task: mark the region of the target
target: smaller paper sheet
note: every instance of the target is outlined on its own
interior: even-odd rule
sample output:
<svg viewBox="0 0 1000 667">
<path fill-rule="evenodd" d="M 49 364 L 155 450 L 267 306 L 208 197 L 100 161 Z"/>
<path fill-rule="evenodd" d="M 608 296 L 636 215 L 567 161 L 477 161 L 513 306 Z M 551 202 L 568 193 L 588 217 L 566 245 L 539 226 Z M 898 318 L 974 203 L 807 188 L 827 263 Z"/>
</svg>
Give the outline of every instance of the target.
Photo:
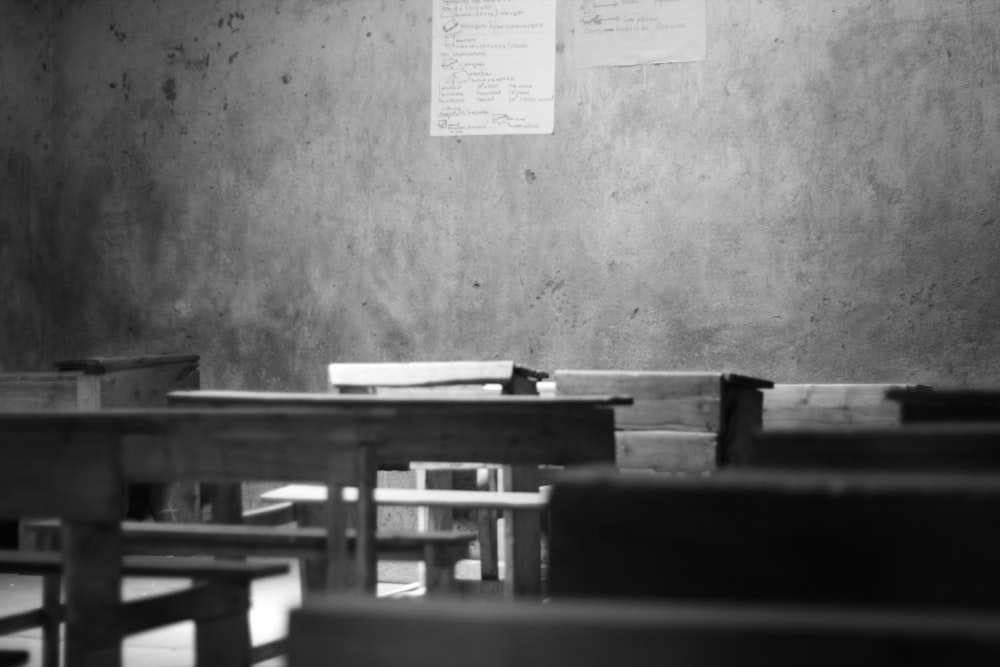
<svg viewBox="0 0 1000 667">
<path fill-rule="evenodd" d="M 604 66 L 624 66 L 705 60 L 707 52 L 706 0 L 575 0 L 578 4 L 575 31 L 576 66 L 580 68 Z"/>
</svg>

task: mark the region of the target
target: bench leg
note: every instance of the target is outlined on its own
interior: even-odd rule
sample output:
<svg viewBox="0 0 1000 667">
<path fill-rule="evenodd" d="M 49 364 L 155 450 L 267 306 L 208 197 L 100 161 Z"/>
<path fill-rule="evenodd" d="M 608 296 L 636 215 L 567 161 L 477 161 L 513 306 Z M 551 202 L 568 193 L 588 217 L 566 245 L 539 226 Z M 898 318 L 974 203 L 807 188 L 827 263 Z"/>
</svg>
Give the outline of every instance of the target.
<svg viewBox="0 0 1000 667">
<path fill-rule="evenodd" d="M 486 581 L 495 581 L 499 579 L 499 550 L 497 528 L 498 514 L 496 510 L 480 510 L 478 514 L 478 532 L 480 567 L 480 579 Z M 484 491 L 498 491 L 497 470 L 488 468 L 477 471 L 477 488 Z"/>
<path fill-rule="evenodd" d="M 211 618 L 196 620 L 195 627 L 196 667 L 250 667 L 252 658 L 252 643 L 249 624 L 250 591 L 250 582 L 235 584 L 213 584 L 226 599 L 232 602 L 233 608 L 226 614 Z"/>
<path fill-rule="evenodd" d="M 122 545 L 120 524 L 116 521 L 112 523 L 66 523 L 63 527 L 64 572 L 66 596 L 66 667 L 122 667 L 122 650 L 118 619 L 121 602 L 121 561 Z"/>
<path fill-rule="evenodd" d="M 58 667 L 60 663 L 61 600 L 62 577 L 58 575 L 49 575 L 42 578 L 42 607 L 44 611 L 44 618 L 41 629 L 42 635 L 41 653 L 43 667 Z"/>
<path fill-rule="evenodd" d="M 455 564 L 461 556 L 453 547 L 437 547 L 429 545 L 424 548 L 425 589 L 427 597 L 450 597 L 457 596 L 458 592 L 455 569 Z"/>
<path fill-rule="evenodd" d="M 539 512 L 534 511 L 517 511 L 505 510 L 505 574 L 504 589 L 506 598 L 539 598 L 542 594 L 541 565 L 541 533 Z M 538 466 L 509 466 L 504 468 L 503 491 L 524 491 L 537 492 L 539 487 Z"/>
<path fill-rule="evenodd" d="M 325 561 L 314 559 L 299 559 L 299 572 L 301 592 L 303 599 L 310 593 L 321 592 L 327 590 L 326 567 Z M 324 526 L 324 512 L 325 508 L 323 504 L 303 503 L 296 503 L 294 508 L 297 525 L 301 527 L 311 527 Z"/>
<path fill-rule="evenodd" d="M 449 508 L 437 508 L 419 507 L 418 512 L 418 528 L 419 532 L 436 531 L 449 531 L 453 529 L 453 511 Z M 454 473 L 449 470 L 417 470 L 417 489 L 454 489 Z M 429 577 L 438 575 L 429 571 L 430 564 L 425 560 L 421 565 L 421 577 L 426 587 L 430 586 Z"/>
</svg>

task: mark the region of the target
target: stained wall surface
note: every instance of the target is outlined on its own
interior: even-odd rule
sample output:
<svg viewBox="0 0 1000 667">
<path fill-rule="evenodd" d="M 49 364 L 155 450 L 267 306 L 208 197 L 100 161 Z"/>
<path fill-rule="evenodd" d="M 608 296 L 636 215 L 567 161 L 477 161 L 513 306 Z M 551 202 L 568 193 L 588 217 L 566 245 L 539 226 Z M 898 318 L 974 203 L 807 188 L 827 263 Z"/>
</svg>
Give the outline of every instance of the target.
<svg viewBox="0 0 1000 667">
<path fill-rule="evenodd" d="M 541 368 L 725 369 L 784 381 L 904 381 L 937 384 L 996 384 L 1000 377 L 1000 223 L 1000 4 L 987 0 L 712 0 L 708 2 L 709 52 L 705 62 L 625 68 L 575 69 L 574 2 L 559 1 L 555 134 L 548 136 L 433 138 L 429 136 L 431 0 L 53 0 L 50 4 L 15 0 L 0 7 L 0 78 L 4 85 L 4 202 L 1 254 L 21 272 L 4 269 L 3 368 L 65 356 L 191 351 L 203 354 L 203 387 L 322 389 L 324 363 L 337 360 L 511 358 Z M 31 166 L 28 195 L 9 184 L 20 160 Z M 31 76 L 39 52 L 47 54 L 44 96 Z M 36 131 L 51 140 L 50 159 L 32 138 Z M 12 18 L 32 25 L 27 33 L 7 28 Z M 50 13 L 44 22 L 31 13 L 37 4 Z"/>
</svg>

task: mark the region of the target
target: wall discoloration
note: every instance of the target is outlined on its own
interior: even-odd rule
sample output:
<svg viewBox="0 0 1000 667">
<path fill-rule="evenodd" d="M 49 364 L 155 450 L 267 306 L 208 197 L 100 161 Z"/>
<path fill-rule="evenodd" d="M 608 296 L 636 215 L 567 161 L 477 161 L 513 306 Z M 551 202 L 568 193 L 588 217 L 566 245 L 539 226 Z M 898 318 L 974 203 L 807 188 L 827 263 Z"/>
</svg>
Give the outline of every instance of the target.
<svg viewBox="0 0 1000 667">
<path fill-rule="evenodd" d="M 319 390 L 327 361 L 512 357 L 539 367 L 724 368 L 786 381 L 894 381 L 995 384 L 1000 370 L 1000 304 L 995 265 L 1000 252 L 1000 64 L 1000 6 L 911 0 L 747 3 L 730 0 L 709 3 L 709 59 L 702 63 L 610 69 L 575 70 L 571 3 L 560 3 L 555 135 L 432 140 L 428 135 L 430 9 L 416 2 L 215 0 L 208 11 L 192 12 L 185 1 L 65 3 L 39 36 L 0 53 L 0 74 L 51 46 L 51 121 L 36 130 L 54 141 L 54 162 L 28 159 L 53 193 L 37 215 L 51 245 L 51 296 L 35 317 L 52 331 L 43 344 L 18 338 L 3 352 L 54 356 L 192 350 L 204 354 L 204 386 Z M 32 3 L 21 2 L 0 11 L 0 18 L 28 15 Z M 8 281 L 26 303 L 30 280 Z M 31 131 L 10 144 L 24 155 Z M 27 123 L 28 109 L 8 109 Z"/>
</svg>

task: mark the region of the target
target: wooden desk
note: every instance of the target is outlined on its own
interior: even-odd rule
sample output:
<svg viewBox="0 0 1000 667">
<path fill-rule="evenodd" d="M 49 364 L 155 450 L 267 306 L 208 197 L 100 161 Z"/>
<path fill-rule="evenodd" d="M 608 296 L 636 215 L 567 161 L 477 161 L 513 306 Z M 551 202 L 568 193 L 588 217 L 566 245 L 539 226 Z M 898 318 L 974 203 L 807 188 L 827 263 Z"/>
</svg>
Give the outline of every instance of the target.
<svg viewBox="0 0 1000 667">
<path fill-rule="evenodd" d="M 404 468 L 414 461 L 441 462 L 470 462 L 526 466 L 614 463 L 615 451 L 613 406 L 630 404 L 630 398 L 603 396 L 546 397 L 509 395 L 465 396 L 430 396 L 278 393 L 204 390 L 170 393 L 168 403 L 180 407 L 302 409 L 358 421 L 358 441 L 368 445 L 378 466 Z M 541 589 L 540 534 L 534 539 L 508 539 L 507 594 L 539 596 Z M 538 491 L 537 475 L 533 480 L 524 479 L 512 491 Z M 270 479 L 285 480 L 280 474 Z"/>
<path fill-rule="evenodd" d="M 366 426 L 354 415 L 331 415 L 314 412 L 186 410 L 162 409 L 0 414 L 0 466 L 19 483 L 0 485 L 0 508 L 14 507 L 26 516 L 58 516 L 68 521 L 63 544 L 67 601 L 67 645 L 72 665 L 120 665 L 121 636 L 169 623 L 200 615 L 208 634 L 197 633 L 199 664 L 246 666 L 251 656 L 246 615 L 250 589 L 220 591 L 220 595 L 201 595 L 204 588 L 185 590 L 170 598 L 145 599 L 128 604 L 131 611 L 121 611 L 122 534 L 119 484 L 125 479 L 165 483 L 181 479 L 226 482 L 277 478 L 326 483 L 331 497 L 339 500 L 343 487 L 358 486 L 356 553 L 356 574 L 364 589 L 374 589 L 374 573 L 365 566 L 374 559 L 374 523 L 369 521 L 373 474 L 361 436 Z M 345 589 L 348 558 L 348 514 L 340 502 L 331 502 L 325 536 L 329 580 L 333 589 Z M 248 568 L 249 564 L 218 564 L 218 568 Z"/>
</svg>

